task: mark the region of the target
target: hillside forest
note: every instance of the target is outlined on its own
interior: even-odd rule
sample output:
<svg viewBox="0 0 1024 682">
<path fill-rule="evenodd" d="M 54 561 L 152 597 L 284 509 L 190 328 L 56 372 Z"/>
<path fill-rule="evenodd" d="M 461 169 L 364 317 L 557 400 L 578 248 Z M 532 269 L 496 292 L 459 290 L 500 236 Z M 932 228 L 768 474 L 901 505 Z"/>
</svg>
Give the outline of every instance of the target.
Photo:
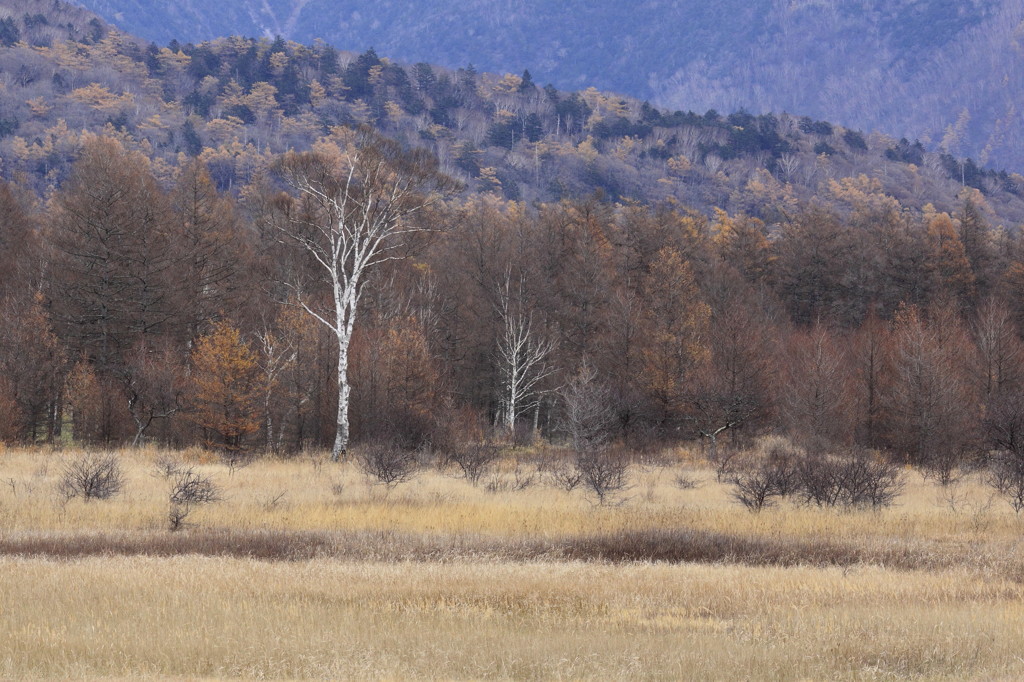
<svg viewBox="0 0 1024 682">
<path fill-rule="evenodd" d="M 635 451 L 683 441 L 703 441 L 712 453 L 764 433 L 785 434 L 808 450 L 871 449 L 944 476 L 995 451 L 1024 455 L 1024 246 L 1019 229 L 1022 179 L 897 141 L 802 118 L 666 111 L 594 91 L 567 93 L 532 83 L 528 74 L 501 76 L 396 64 L 374 54 L 344 55 L 327 46 L 232 38 L 197 45 L 146 46 L 67 9 L 67 17 L 0 21 L 0 156 L 0 435 L 6 442 L 203 445 L 230 453 L 336 448 L 340 410 L 353 440 L 441 450 L 484 440 L 620 443 Z M 350 250 L 362 220 L 372 246 Z"/>
<path fill-rule="evenodd" d="M 513 2 L 420 0 L 417 13 L 395 0 L 269 0 L 227 0 L 214 4 L 188 0 L 139 3 L 132 0 L 80 0 L 83 4 L 127 31 L 164 45 L 172 39 L 197 42 L 231 34 L 285 38 L 308 43 L 319 37 L 336 46 L 362 50 L 373 45 L 379 53 L 411 63 L 424 60 L 454 68 L 471 62 L 485 72 L 529 68 L 537 80 L 567 88 L 595 87 L 636 97 L 670 109 L 799 113 L 852 127 L 921 139 L 929 149 L 973 157 L 996 167 L 1021 167 L 1022 56 L 1020 41 L 1024 10 L 1016 0 L 813 0 L 720 0 L 714 3 L 648 0 L 644 2 L 523 0 Z"/>
</svg>

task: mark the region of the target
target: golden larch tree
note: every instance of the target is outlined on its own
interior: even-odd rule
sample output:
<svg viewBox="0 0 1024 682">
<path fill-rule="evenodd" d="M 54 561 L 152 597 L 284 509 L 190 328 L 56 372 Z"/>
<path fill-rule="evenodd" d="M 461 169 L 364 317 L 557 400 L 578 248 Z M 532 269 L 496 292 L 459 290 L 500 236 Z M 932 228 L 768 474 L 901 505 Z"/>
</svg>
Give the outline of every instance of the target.
<svg viewBox="0 0 1024 682">
<path fill-rule="evenodd" d="M 191 418 L 196 424 L 219 437 L 218 446 L 228 451 L 241 450 L 245 436 L 259 429 L 258 406 L 261 394 L 257 356 L 243 339 L 239 330 L 226 323 L 217 323 L 209 334 L 199 339 L 192 354 L 192 371 L 189 401 Z"/>
<path fill-rule="evenodd" d="M 965 302 L 973 295 L 975 287 L 975 277 L 963 243 L 950 216 L 945 213 L 931 213 L 925 217 L 927 227 L 926 236 L 927 255 L 926 266 L 929 274 L 933 279 L 933 285 L 939 295 L 943 293 L 954 296 L 961 302 Z"/>
<path fill-rule="evenodd" d="M 698 367 L 703 363 L 707 355 L 706 334 L 711 310 L 701 299 L 690 265 L 675 248 L 667 247 L 660 251 L 643 283 L 643 290 L 646 309 L 644 319 L 643 349 L 641 353 L 643 360 L 642 372 L 647 390 L 661 413 L 659 419 L 665 423 L 680 416 L 691 388 L 690 384 Z"/>
</svg>

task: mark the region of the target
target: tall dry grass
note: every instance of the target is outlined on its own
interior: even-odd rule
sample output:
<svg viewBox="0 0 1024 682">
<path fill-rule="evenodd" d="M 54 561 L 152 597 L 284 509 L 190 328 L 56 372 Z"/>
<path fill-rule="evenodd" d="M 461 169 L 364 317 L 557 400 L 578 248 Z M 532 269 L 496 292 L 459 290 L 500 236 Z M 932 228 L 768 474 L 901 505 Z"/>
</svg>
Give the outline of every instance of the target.
<svg viewBox="0 0 1024 682">
<path fill-rule="evenodd" d="M 158 676 L 366 678 L 935 679 L 1024 677 L 1022 522 L 976 475 L 948 489 L 908 471 L 906 491 L 894 508 L 873 511 L 806 508 L 785 503 L 752 515 L 732 499 L 729 488 L 685 453 L 670 454 L 663 464 L 633 467 L 630 489 L 612 505 L 602 505 L 544 482 L 543 462 L 507 460 L 476 487 L 449 471 L 430 470 L 391 491 L 372 484 L 351 464 L 332 465 L 321 458 L 266 459 L 233 471 L 204 452 L 121 452 L 126 481 L 124 494 L 107 501 L 64 500 L 56 494 L 61 459 L 75 454 L 4 449 L 0 454 L 0 677 Z M 223 501 L 196 508 L 182 532 L 167 530 L 169 481 L 156 466 L 170 455 L 210 477 L 223 489 Z M 685 489 L 676 483 L 681 473 L 699 485 Z M 535 485 L 514 489 L 532 474 Z"/>
<path fill-rule="evenodd" d="M 725 565 L 607 564 L 568 562 L 348 563 L 321 559 L 295 563 L 184 556 L 167 559 L 111 557 L 65 562 L 11 558 L 0 560 L 0 677 L 175 676 L 377 679 L 554 679 L 920 679 L 1015 678 L 1024 674 L 1020 651 L 1024 606 L 1022 585 L 961 570 L 905 573 L 882 568 L 757 568 Z"/>
<path fill-rule="evenodd" d="M 662 466 L 633 467 L 630 488 L 615 504 L 599 506 L 579 490 L 567 492 L 551 485 L 536 462 L 520 463 L 519 476 L 533 475 L 535 484 L 523 490 L 488 491 L 487 483 L 513 479 L 511 461 L 473 486 L 451 469 L 444 473 L 431 469 L 391 491 L 373 484 L 352 464 L 333 465 L 318 458 L 266 459 L 233 471 L 202 451 L 172 453 L 150 450 L 121 452 L 126 481 L 124 493 L 109 501 L 64 500 L 57 494 L 62 458 L 75 457 L 74 453 L 0 450 L 0 531 L 7 537 L 134 535 L 161 536 L 168 526 L 170 480 L 158 474 L 157 462 L 172 456 L 213 480 L 223 491 L 221 502 L 196 508 L 187 520 L 190 530 L 242 534 L 293 532 L 368 534 L 379 533 L 438 538 L 487 538 L 498 542 L 529 541 L 557 542 L 567 537 L 628 535 L 653 538 L 682 531 L 757 540 L 765 543 L 832 544 L 892 555 L 908 547 L 920 553 L 990 556 L 994 553 L 1012 553 L 1018 542 L 1024 521 L 975 476 L 946 489 L 908 470 L 906 490 L 893 508 L 878 510 L 823 509 L 783 504 L 752 515 L 732 499 L 729 486 L 717 482 L 713 473 L 671 458 Z M 681 489 L 675 482 L 682 472 L 699 483 L 695 489 Z"/>
</svg>

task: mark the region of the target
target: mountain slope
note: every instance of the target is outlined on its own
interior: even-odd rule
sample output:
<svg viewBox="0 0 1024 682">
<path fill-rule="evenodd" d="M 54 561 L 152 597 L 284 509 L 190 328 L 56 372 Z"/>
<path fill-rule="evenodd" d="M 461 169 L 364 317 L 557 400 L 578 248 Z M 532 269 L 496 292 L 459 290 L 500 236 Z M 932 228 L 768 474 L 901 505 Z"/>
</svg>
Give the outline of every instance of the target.
<svg viewBox="0 0 1024 682">
<path fill-rule="evenodd" d="M 956 211 L 968 195 L 987 206 L 993 222 L 1009 226 L 1024 222 L 1024 176 L 979 169 L 974 163 L 926 150 L 919 144 L 860 132 L 805 117 L 660 111 L 640 101 L 589 88 L 574 93 L 541 86 L 520 77 L 396 63 L 370 50 L 362 54 L 342 53 L 324 43 L 307 46 L 284 40 L 225 38 L 175 49 L 152 46 L 87 20 L 96 31 L 77 40 L 32 33 L 39 25 L 56 26 L 62 14 L 13 12 L 5 24 L 29 40 L 0 42 L 0 72 L 6 81 L 0 95 L 0 174 L 26 179 L 42 195 L 60 186 L 85 137 L 97 133 L 115 136 L 153 159 L 159 175 L 166 180 L 190 155 L 204 159 L 222 189 L 237 189 L 250 182 L 276 152 L 310 147 L 342 126 L 370 125 L 409 146 L 426 146 L 468 190 L 531 203 L 601 194 L 615 201 L 654 204 L 678 203 L 709 215 L 717 208 L 779 222 L 798 205 L 814 200 L 855 210 L 866 202 L 881 210 Z"/>
<path fill-rule="evenodd" d="M 764 0 L 705 3 L 653 0 L 633 4 L 614 1 L 470 0 L 455 5 L 434 0 L 417 3 L 415 12 L 397 0 L 227 0 L 217 3 L 123 0 L 81 0 L 82 4 L 132 32 L 165 45 L 172 39 L 196 41 L 232 34 L 272 37 L 276 35 L 308 43 L 319 37 L 341 48 L 361 51 L 372 45 L 381 53 L 409 62 L 428 61 L 453 68 L 471 63 L 482 70 L 519 72 L 528 68 L 539 83 L 551 82 L 563 88 L 593 87 L 623 93 L 673 109 L 802 113 L 853 127 L 924 140 L 930 147 L 975 157 L 994 166 L 1024 168 L 1024 146 L 1018 132 L 1024 110 L 1024 61 L 1017 38 L 1024 11 L 1018 0 L 892 0 Z"/>
</svg>

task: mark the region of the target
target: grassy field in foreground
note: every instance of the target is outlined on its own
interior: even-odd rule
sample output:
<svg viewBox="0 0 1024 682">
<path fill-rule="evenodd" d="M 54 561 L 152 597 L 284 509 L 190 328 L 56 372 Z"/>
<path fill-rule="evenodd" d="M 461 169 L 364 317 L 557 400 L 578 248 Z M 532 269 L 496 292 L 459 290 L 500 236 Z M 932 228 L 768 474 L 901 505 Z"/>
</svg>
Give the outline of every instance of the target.
<svg viewBox="0 0 1024 682">
<path fill-rule="evenodd" d="M 61 500 L 55 491 L 65 453 L 0 450 L 0 678 L 111 676 L 417 678 L 894 679 L 1016 679 L 1024 675 L 1024 556 L 1020 555 L 1022 520 L 976 478 L 945 489 L 908 471 L 906 490 L 894 507 L 878 511 L 846 511 L 781 505 L 753 515 L 737 504 L 710 471 L 679 453 L 659 464 L 633 468 L 630 489 L 612 505 L 598 506 L 581 494 L 549 486 L 532 461 L 507 462 L 475 486 L 449 472 L 428 471 L 389 492 L 370 484 L 356 468 L 307 458 L 261 461 L 233 472 L 198 452 L 174 454 L 213 478 L 223 489 L 223 500 L 195 510 L 183 531 L 167 531 L 168 485 L 154 465 L 166 452 L 122 452 L 127 481 L 124 493 L 108 501 Z M 535 483 L 521 491 L 509 488 L 531 474 Z M 684 489 L 675 482 L 682 475 L 699 485 Z"/>
<path fill-rule="evenodd" d="M 937 679 L 1024 675 L 1020 652 L 1024 614 L 1021 585 L 962 571 L 902 574 L 881 568 L 748 567 L 720 565 L 465 562 L 449 563 L 352 563 L 316 559 L 298 563 L 184 556 L 166 559 L 106 557 L 69 562 L 11 558 L 0 560 L 0 677 L 167 676 L 388 678 L 813 679 L 915 677 Z"/>
</svg>

